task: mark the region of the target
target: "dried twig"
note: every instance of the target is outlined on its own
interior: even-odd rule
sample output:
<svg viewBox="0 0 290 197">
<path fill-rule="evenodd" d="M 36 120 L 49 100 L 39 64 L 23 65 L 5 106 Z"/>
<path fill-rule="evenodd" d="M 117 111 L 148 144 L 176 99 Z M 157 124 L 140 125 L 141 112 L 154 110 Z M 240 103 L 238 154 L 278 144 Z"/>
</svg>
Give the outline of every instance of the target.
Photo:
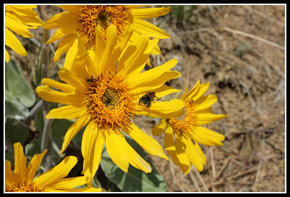
<svg viewBox="0 0 290 197">
<path fill-rule="evenodd" d="M 203 186 L 206 192 L 210 192 L 209 191 L 205 183 L 198 170 L 194 167 L 193 168 L 196 174 Z"/>
<path fill-rule="evenodd" d="M 228 156 L 225 161 L 224 164 L 220 170 L 217 174 L 215 178 L 216 179 L 218 179 L 222 174 L 228 165 L 230 160 L 231 160 L 231 156 Z"/>
<path fill-rule="evenodd" d="M 230 180 L 235 179 L 239 177 L 243 176 L 247 174 L 249 174 L 256 171 L 257 169 L 256 165 L 255 167 L 249 169 L 241 172 L 235 175 L 231 176 L 227 178 L 225 178 L 229 181 L 232 181 Z"/>
<path fill-rule="evenodd" d="M 265 39 L 251 34 L 247 33 L 237 30 L 236 30 L 226 27 L 221 28 L 226 31 L 230 32 L 234 34 L 236 34 L 247 37 L 258 40 L 266 44 L 276 47 L 280 49 L 285 50 L 285 47 L 282 46 L 278 44 Z"/>
<path fill-rule="evenodd" d="M 214 147 L 210 147 L 209 151 L 210 155 L 211 164 L 212 172 L 212 176 L 215 180 L 216 176 L 216 172 L 214 159 L 213 148 Z"/>
<path fill-rule="evenodd" d="M 196 187 L 199 193 L 200 191 L 201 193 L 201 190 L 198 183 L 193 175 L 191 171 L 189 173 L 190 177 L 194 183 L 194 184 Z"/>
</svg>

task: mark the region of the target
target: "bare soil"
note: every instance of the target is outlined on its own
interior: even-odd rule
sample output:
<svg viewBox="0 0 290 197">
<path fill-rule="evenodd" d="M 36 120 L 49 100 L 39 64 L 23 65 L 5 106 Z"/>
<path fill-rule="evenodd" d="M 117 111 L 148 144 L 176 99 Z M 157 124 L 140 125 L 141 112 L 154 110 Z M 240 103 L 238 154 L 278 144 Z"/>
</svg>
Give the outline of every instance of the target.
<svg viewBox="0 0 290 197">
<path fill-rule="evenodd" d="M 161 55 L 158 61 L 162 63 L 176 57 L 179 61 L 176 69 L 182 73 L 182 77 L 171 82 L 172 86 L 184 90 L 188 85 L 191 89 L 199 78 L 202 83 L 210 82 L 209 94 L 214 94 L 218 96 L 218 102 L 213 107 L 214 113 L 227 113 L 228 117 L 208 125 L 208 128 L 225 135 L 226 139 L 223 147 L 208 147 L 202 146 L 207 159 L 207 165 L 203 172 L 199 173 L 193 168 L 187 176 L 176 166 L 171 162 L 164 161 L 156 157 L 151 157 L 158 170 L 164 177 L 168 185 L 169 191 L 195 192 L 199 191 L 226 192 L 285 192 L 285 7 L 276 5 L 198 5 L 194 9 L 189 19 L 177 20 L 171 14 L 157 20 L 157 25 L 159 20 L 163 21 L 161 27 L 171 35 L 170 39 L 160 40 Z M 155 122 L 149 121 L 144 123 L 143 127 L 149 134 Z M 171 13 L 180 8 L 171 7 Z M 158 138 L 159 142 L 163 144 L 163 136 Z M 190 6 L 183 6 L 184 13 Z"/>
</svg>

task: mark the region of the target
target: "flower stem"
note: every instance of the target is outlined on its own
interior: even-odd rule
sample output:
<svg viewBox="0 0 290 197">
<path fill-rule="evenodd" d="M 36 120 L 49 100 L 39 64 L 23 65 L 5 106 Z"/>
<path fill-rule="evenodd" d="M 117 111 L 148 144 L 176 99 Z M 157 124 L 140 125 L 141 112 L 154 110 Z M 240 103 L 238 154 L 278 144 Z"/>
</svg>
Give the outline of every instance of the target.
<svg viewBox="0 0 290 197">
<path fill-rule="evenodd" d="M 43 100 L 42 106 L 43 108 L 44 125 L 43 132 L 41 140 L 41 151 L 45 150 L 43 149 L 49 149 L 47 150 L 46 159 L 46 169 L 50 169 L 52 166 L 53 156 L 52 143 L 51 128 L 53 121 L 53 119 L 47 119 L 45 118 L 49 110 L 49 106 L 47 102 Z M 42 78 L 43 78 L 47 77 L 48 73 L 49 61 L 48 55 L 49 57 L 49 52 L 48 47 L 44 44 L 42 50 L 42 64 L 41 68 L 42 68 L 41 72 Z M 40 15 L 42 18 L 47 20 L 47 14 L 45 8 L 46 7 L 41 6 L 37 7 L 39 8 Z M 43 44 L 48 40 L 49 34 L 48 30 L 43 28 L 43 33 L 42 38 Z"/>
</svg>

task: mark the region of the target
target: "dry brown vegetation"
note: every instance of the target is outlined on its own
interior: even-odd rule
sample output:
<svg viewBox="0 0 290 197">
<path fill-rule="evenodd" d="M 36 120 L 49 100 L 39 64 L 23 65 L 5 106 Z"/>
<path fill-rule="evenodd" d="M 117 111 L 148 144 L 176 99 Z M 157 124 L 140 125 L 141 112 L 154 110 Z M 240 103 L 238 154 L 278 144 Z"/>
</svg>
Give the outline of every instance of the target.
<svg viewBox="0 0 290 197">
<path fill-rule="evenodd" d="M 180 16 L 184 20 L 177 20 L 172 13 L 163 18 L 162 28 L 171 34 L 170 39 L 160 41 L 160 47 L 162 51 L 160 59 L 161 63 L 176 57 L 179 61 L 177 69 L 181 72 L 183 77 L 172 82 L 172 85 L 184 90 L 187 85 L 191 88 L 199 78 L 203 83 L 210 82 L 209 94 L 214 94 L 218 96 L 218 102 L 212 106 L 215 113 L 225 113 L 229 117 L 208 125 L 209 128 L 225 135 L 224 147 L 203 147 L 207 160 L 207 165 L 204 171 L 199 173 L 193 168 L 187 176 L 176 166 L 172 162 L 168 163 L 154 157 L 152 159 L 167 183 L 170 191 L 195 192 L 199 191 L 226 192 L 285 192 L 285 22 L 285 7 L 277 5 L 199 5 L 193 8 L 191 16 L 186 19 L 186 14 Z M 180 9 L 175 6 L 170 9 L 173 13 Z M 183 6 L 184 13 L 191 6 Z M 159 137 L 162 144 L 163 137 Z M 147 131 L 151 130 L 145 125 Z"/>
</svg>

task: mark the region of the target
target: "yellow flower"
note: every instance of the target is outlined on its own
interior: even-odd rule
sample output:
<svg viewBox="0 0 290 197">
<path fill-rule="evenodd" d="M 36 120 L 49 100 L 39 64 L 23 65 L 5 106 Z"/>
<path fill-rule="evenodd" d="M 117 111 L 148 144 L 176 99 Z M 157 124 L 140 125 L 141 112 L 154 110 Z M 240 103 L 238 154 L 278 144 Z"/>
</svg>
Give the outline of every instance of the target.
<svg viewBox="0 0 290 197">
<path fill-rule="evenodd" d="M 224 136 L 209 129 L 201 126 L 213 122 L 226 117 L 224 114 L 213 114 L 211 107 L 217 100 L 216 95 L 210 95 L 204 96 L 209 86 L 209 83 L 201 84 L 199 80 L 192 89 L 187 94 L 186 91 L 181 98 L 185 103 L 185 111 L 183 115 L 177 118 L 163 119 L 153 128 L 153 135 L 159 135 L 165 131 L 164 145 L 167 152 L 171 157 L 174 163 L 179 166 L 184 173 L 188 173 L 190 170 L 190 162 L 201 172 L 203 169 L 203 164 L 206 165 L 206 158 L 198 143 L 209 146 L 220 146 L 224 145 L 220 142 L 226 138 Z"/>
<path fill-rule="evenodd" d="M 40 25 L 44 23 L 41 20 L 37 15 L 37 13 L 32 9 L 38 7 L 35 5 L 5 5 L 5 45 L 11 48 L 12 49 L 17 53 L 23 56 L 24 56 L 28 55 L 25 49 L 17 38 L 11 31 L 15 32 L 17 34 L 26 38 L 33 37 L 33 36 L 29 31 L 28 29 L 35 29 Z M 10 59 L 10 57 L 8 52 L 5 48 L 5 60 L 7 63 Z"/>
<path fill-rule="evenodd" d="M 35 176 L 41 162 L 43 158 L 47 151 L 46 148 L 42 153 L 34 155 L 27 167 L 26 168 L 27 158 L 24 154 L 22 145 L 19 142 L 14 144 L 14 153 L 15 157 L 14 166 L 14 171 L 11 170 L 11 165 L 10 161 L 5 160 L 5 191 L 8 192 L 93 192 L 91 191 L 99 192 L 102 190 L 98 188 L 89 187 L 74 189 L 76 187 L 81 186 L 88 183 L 89 179 L 88 177 L 80 176 L 79 177 L 65 178 L 77 162 L 77 158 L 73 156 L 68 156 L 63 159 L 59 164 L 46 172 L 36 177 Z"/>
<path fill-rule="evenodd" d="M 46 78 L 42 80 L 43 86 L 37 87 L 36 91 L 41 98 L 51 102 L 61 103 L 67 105 L 52 110 L 47 114 L 46 118 L 71 119 L 77 119 L 73 125 L 69 128 L 65 136 L 61 152 L 65 150 L 71 140 L 83 126 L 87 125 L 82 138 L 82 154 L 84 158 L 84 163 L 83 172 L 93 176 L 98 168 L 104 144 L 113 162 L 117 164 L 126 173 L 130 164 L 146 173 L 151 171 L 151 166 L 142 158 L 137 153 L 127 142 L 122 132 L 124 132 L 133 138 L 144 150 L 153 155 L 168 159 L 164 153 L 162 148 L 157 141 L 138 128 L 133 122 L 134 115 L 143 115 L 164 118 L 170 118 L 183 114 L 184 101 L 177 99 L 166 102 L 156 101 L 152 101 L 150 108 L 138 100 L 148 92 L 154 92 L 158 98 L 179 91 L 170 87 L 163 85 L 167 80 L 179 77 L 179 72 L 169 70 L 176 65 L 177 60 L 173 59 L 162 65 L 145 72 L 142 72 L 150 53 L 157 43 L 149 44 L 149 38 L 142 35 L 134 45 L 125 46 L 125 44 L 116 45 L 117 39 L 117 30 L 116 26 L 112 25 L 107 28 L 107 42 L 102 38 L 100 28 L 96 33 L 96 50 L 89 50 L 85 64 L 83 56 L 76 58 L 75 62 L 72 62 L 73 66 L 67 65 L 58 72 L 59 78 L 66 83 L 57 82 Z M 66 57 L 66 64 L 68 60 Z"/>
<path fill-rule="evenodd" d="M 47 44 L 51 43 L 57 40 L 62 39 L 59 43 L 54 57 L 54 61 L 57 62 L 61 56 L 69 50 L 74 42 L 77 38 L 74 33 L 74 31 L 78 31 L 86 48 L 95 47 L 96 31 L 97 26 L 101 27 L 102 36 L 106 39 L 106 30 L 110 24 L 116 25 L 117 29 L 118 39 L 120 40 L 126 33 L 129 27 L 133 28 L 134 33 L 131 39 L 135 39 L 139 34 L 148 34 L 148 36 L 160 39 L 165 39 L 170 37 L 170 35 L 164 31 L 147 21 L 142 19 L 149 19 L 165 15 L 170 11 L 170 8 L 138 8 L 141 6 L 131 5 L 58 5 L 66 11 L 55 15 L 48 20 L 42 27 L 48 29 L 53 29 L 58 28 L 54 34 L 46 43 Z M 159 54 L 161 49 L 156 45 L 154 50 L 150 53 L 155 54 Z"/>
</svg>

